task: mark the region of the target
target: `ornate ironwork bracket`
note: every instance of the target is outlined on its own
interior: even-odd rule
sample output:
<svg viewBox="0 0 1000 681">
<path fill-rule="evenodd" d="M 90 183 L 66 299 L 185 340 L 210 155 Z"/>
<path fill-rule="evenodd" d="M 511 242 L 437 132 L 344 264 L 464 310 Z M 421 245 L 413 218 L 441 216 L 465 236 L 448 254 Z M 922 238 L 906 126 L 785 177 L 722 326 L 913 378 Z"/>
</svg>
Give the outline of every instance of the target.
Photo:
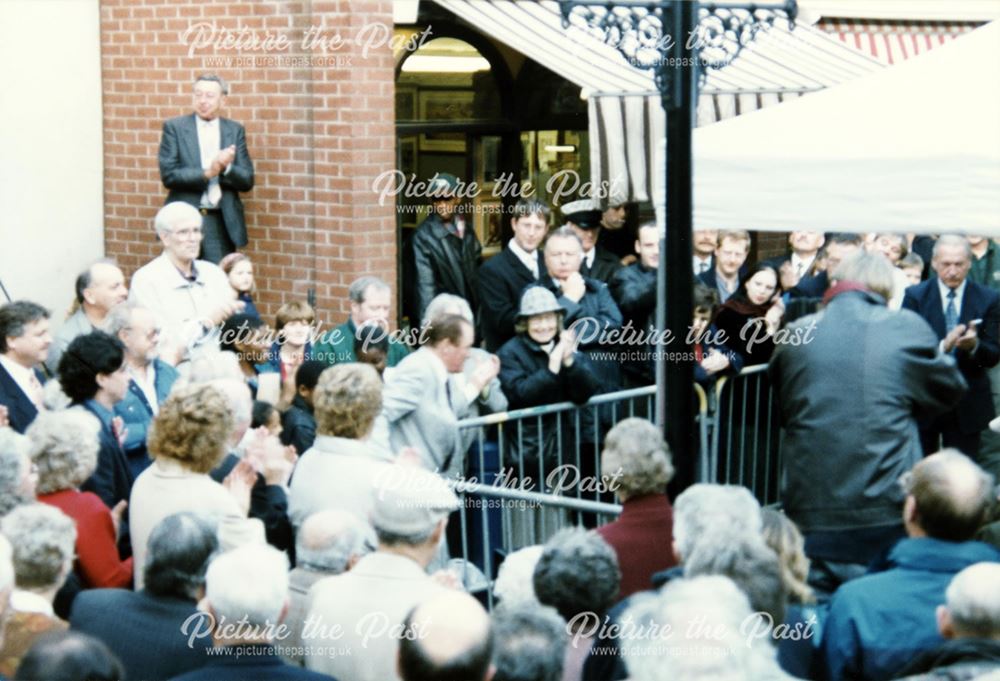
<svg viewBox="0 0 1000 681">
<path fill-rule="evenodd" d="M 667 99 L 670 88 L 671 74 L 679 64 L 683 46 L 689 46 L 700 85 L 704 84 L 709 69 L 719 69 L 733 62 L 761 31 L 769 30 L 777 19 L 782 18 L 793 24 L 797 13 L 796 0 L 768 3 L 721 3 L 709 2 L 698 5 L 697 27 L 688 35 L 673 35 L 673 28 L 680 3 L 693 0 L 559 0 L 564 27 L 580 29 L 618 50 L 631 65 L 640 69 L 653 71 L 657 88 Z"/>
</svg>

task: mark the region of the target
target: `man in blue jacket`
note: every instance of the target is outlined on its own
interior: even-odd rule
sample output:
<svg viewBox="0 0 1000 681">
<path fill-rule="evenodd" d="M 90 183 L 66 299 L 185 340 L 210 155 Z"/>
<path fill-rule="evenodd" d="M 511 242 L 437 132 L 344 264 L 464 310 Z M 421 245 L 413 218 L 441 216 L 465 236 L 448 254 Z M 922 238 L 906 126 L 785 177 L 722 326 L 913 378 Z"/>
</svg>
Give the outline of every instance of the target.
<svg viewBox="0 0 1000 681">
<path fill-rule="evenodd" d="M 884 565 L 875 568 L 867 575 L 843 584 L 833 596 L 822 642 L 822 655 L 828 680 L 861 679 L 877 680 L 893 678 L 914 656 L 944 642 L 937 628 L 935 613 L 952 578 L 963 569 L 978 562 L 1000 562 L 1000 550 L 971 539 L 986 519 L 993 502 L 993 478 L 961 453 L 952 449 L 935 453 L 920 462 L 900 481 L 906 493 L 903 516 L 907 536 L 892 548 Z"/>
<path fill-rule="evenodd" d="M 125 364 L 129 377 L 128 390 L 123 400 L 115 405 L 114 412 L 123 419 L 126 430 L 123 446 L 133 477 L 137 478 L 150 462 L 146 448 L 147 431 L 161 403 L 165 400 L 178 377 L 177 369 L 158 358 L 158 343 L 160 330 L 155 317 L 151 311 L 133 302 L 125 302 L 112 309 L 105 323 L 105 330 L 122 342 L 125 352 Z"/>
</svg>

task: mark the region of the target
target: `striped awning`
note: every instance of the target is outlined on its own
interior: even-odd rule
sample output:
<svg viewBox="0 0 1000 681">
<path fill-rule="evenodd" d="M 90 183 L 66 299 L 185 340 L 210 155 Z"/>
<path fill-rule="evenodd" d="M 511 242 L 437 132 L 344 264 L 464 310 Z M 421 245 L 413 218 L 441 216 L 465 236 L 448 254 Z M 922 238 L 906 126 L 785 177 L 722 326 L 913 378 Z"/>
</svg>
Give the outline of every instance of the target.
<svg viewBox="0 0 1000 681">
<path fill-rule="evenodd" d="M 873 56 L 889 64 L 895 64 L 944 44 L 975 29 L 982 22 L 895 21 L 891 22 L 834 18 L 823 18 L 816 27 L 840 39 L 846 44 Z"/>
<path fill-rule="evenodd" d="M 635 68 L 614 48 L 603 41 L 575 15 L 566 28 L 556 0 L 434 0 L 476 30 L 502 42 L 582 88 L 582 96 L 590 101 L 591 179 L 596 187 L 611 186 L 634 201 L 646 201 L 661 193 L 653 188 L 655 160 L 665 132 L 665 120 L 651 71 Z M 701 87 L 697 111 L 697 125 L 709 124 L 845 82 L 883 67 L 884 62 L 851 47 L 833 35 L 804 24 L 791 25 L 779 19 L 770 30 L 760 32 L 731 64 L 710 72 Z"/>
</svg>

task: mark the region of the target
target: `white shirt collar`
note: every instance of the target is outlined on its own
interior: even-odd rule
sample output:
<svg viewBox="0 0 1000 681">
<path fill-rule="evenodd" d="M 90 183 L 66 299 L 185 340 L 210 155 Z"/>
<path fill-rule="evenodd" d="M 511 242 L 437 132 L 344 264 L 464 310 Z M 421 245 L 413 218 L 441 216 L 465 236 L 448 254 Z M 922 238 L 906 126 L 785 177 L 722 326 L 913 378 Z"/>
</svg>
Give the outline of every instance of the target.
<svg viewBox="0 0 1000 681">
<path fill-rule="evenodd" d="M 40 595 L 25 590 L 15 589 L 10 596 L 10 604 L 13 609 L 20 612 L 29 613 L 39 613 L 51 617 L 55 617 L 52 604 Z"/>
<path fill-rule="evenodd" d="M 583 253 L 583 261 L 588 268 L 593 266 L 594 261 L 596 253 L 596 247 Z"/>
<path fill-rule="evenodd" d="M 528 269 L 534 273 L 536 278 L 539 276 L 537 258 L 537 250 L 533 252 L 529 253 L 519 246 L 513 237 L 507 244 L 511 251 Z"/>
<path fill-rule="evenodd" d="M 807 275 L 815 259 L 815 254 L 808 258 L 801 258 L 797 253 L 792 253 L 790 260 L 792 266 L 795 271 L 799 271 L 799 265 L 802 264 L 801 271 L 803 275 Z"/>
</svg>

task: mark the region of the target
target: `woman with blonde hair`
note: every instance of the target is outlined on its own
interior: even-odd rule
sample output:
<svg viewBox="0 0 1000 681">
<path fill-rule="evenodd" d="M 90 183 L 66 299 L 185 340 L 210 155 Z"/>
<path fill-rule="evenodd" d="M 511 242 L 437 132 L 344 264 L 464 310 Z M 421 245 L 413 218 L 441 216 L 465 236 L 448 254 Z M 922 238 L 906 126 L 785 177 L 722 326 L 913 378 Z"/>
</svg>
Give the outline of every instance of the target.
<svg viewBox="0 0 1000 681">
<path fill-rule="evenodd" d="M 124 508 L 124 501 L 111 511 L 95 493 L 80 491 L 80 485 L 93 474 L 98 462 L 100 424 L 95 417 L 84 411 L 72 409 L 59 412 L 41 412 L 26 433 L 30 441 L 30 454 L 38 473 L 37 493 L 39 501 L 58 508 L 76 523 L 76 570 L 85 588 L 120 588 L 130 586 L 132 581 L 132 559 L 121 560 L 117 546 L 119 528 Z"/>
<path fill-rule="evenodd" d="M 217 519 L 245 519 L 249 508 L 249 491 L 256 479 L 256 473 L 248 461 L 241 461 L 224 484 L 217 483 L 208 473 L 218 466 L 226 454 L 226 444 L 233 430 L 233 416 L 226 396 L 215 386 L 200 384 L 176 388 L 163 404 L 149 431 L 148 449 L 153 462 L 138 478 L 133 487 L 130 503 L 130 529 L 135 562 L 136 589 L 143 587 L 143 571 L 148 539 L 153 528 L 167 516 L 183 511 L 199 512 Z"/>
<path fill-rule="evenodd" d="M 762 511 L 762 533 L 764 541 L 778 556 L 781 570 L 781 575 L 787 595 L 784 624 L 788 632 L 798 632 L 798 636 L 784 636 L 775 641 L 778 659 L 782 669 L 798 678 L 816 678 L 815 669 L 818 659 L 818 647 L 820 640 L 822 610 L 816 607 L 814 594 L 807 582 L 810 563 L 804 552 L 804 539 L 794 522 L 782 512 L 765 507 Z"/>
</svg>

